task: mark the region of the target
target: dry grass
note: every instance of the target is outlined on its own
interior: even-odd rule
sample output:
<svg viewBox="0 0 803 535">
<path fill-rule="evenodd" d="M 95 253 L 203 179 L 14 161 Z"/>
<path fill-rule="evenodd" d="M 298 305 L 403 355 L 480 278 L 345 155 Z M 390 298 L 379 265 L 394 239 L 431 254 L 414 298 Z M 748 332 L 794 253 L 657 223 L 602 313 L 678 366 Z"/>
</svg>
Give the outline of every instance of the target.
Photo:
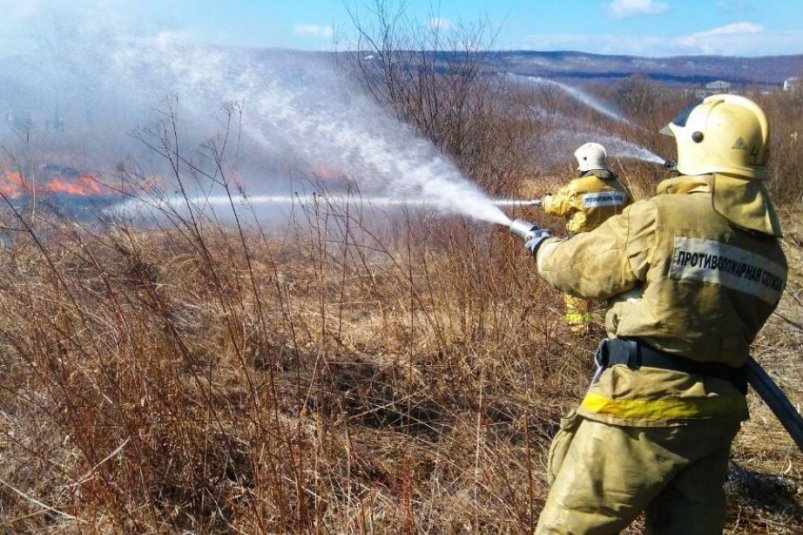
<svg viewBox="0 0 803 535">
<path fill-rule="evenodd" d="M 727 488 L 731 496 L 731 516 L 733 524 L 730 532 L 796 533 L 803 525 L 803 456 L 770 411 L 752 391 L 748 399 L 752 417 L 744 426 L 734 446 L 732 475 Z M 803 348 L 803 258 L 801 251 L 803 232 L 803 212 L 798 207 L 784 210 L 784 247 L 790 266 L 790 278 L 785 295 L 778 309 L 762 332 L 754 345 L 754 354 L 799 410 L 803 402 L 803 371 L 800 367 Z"/>
<path fill-rule="evenodd" d="M 5 228 L 0 273 L 0 533 L 523 533 L 531 531 L 546 495 L 545 457 L 560 415 L 577 403 L 590 379 L 597 336 L 577 337 L 562 326 L 560 296 L 534 276 L 532 262 L 504 229 L 452 219 L 347 213 L 316 205 L 284 233 L 270 234 L 258 226 L 216 224 L 201 217 L 175 219 L 163 229 L 144 230 L 122 225 L 100 228 L 39 217 L 33 222 L 7 211 L 0 215 Z M 528 119 L 523 110 L 535 103 L 555 112 L 555 94 L 510 95 L 510 102 L 482 92 L 495 106 L 450 107 L 446 118 L 431 114 L 431 131 L 446 132 L 456 112 L 467 133 L 455 149 L 457 163 L 484 191 L 513 196 L 537 168 L 553 179 L 534 178 L 547 192 L 570 168 L 541 169 L 542 137 L 554 124 Z M 760 402 L 751 396 L 752 417 L 734 445 L 728 533 L 793 533 L 803 531 L 801 455 Z M 800 371 L 803 267 L 800 251 L 803 215 L 798 207 L 785 211 L 786 245 L 792 264 L 789 292 L 756 345 L 756 355 L 798 405 L 803 399 Z M 175 122 L 142 132 L 143 141 L 176 170 L 176 181 L 195 173 L 227 188 L 226 134 L 205 146 L 214 169 L 206 174 L 180 160 L 174 144 Z M 661 172 L 635 165 L 618 171 L 638 197 L 650 194 Z M 659 141 L 636 129 L 613 133 L 657 150 Z M 660 109 L 670 118 L 681 99 L 660 94 Z M 530 213 L 525 216 L 559 230 L 563 223 Z M 800 193 L 791 176 L 778 187 Z M 438 145 L 448 149 L 455 140 L 446 136 Z"/>
<path fill-rule="evenodd" d="M 534 277 L 531 264 L 505 232 L 463 222 L 403 220 L 370 230 L 339 213 L 314 213 L 313 226 L 300 226 L 280 239 L 213 226 L 144 232 L 121 228 L 96 234 L 63 221 L 13 235 L 0 260 L 0 323 L 2 391 L 0 398 L 0 531 L 27 533 L 195 532 L 204 533 L 355 532 L 525 532 L 531 529 L 546 493 L 544 455 L 560 414 L 577 402 L 588 380 L 595 337 L 578 338 L 562 328 L 557 294 Z M 759 401 L 751 399 L 753 417 L 736 443 L 728 531 L 790 533 L 800 529 L 801 456 Z M 802 392 L 799 364 L 801 263 L 795 243 L 800 211 L 786 214 L 793 279 L 780 311 L 757 344 L 757 356 L 799 404 Z"/>
</svg>

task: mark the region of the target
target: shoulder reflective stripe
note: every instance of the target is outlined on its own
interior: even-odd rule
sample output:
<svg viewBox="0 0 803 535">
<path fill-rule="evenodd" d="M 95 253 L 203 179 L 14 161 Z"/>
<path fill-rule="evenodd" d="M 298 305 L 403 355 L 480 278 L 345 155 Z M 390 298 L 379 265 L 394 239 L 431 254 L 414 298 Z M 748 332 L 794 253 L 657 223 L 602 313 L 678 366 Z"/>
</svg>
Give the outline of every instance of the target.
<svg viewBox="0 0 803 535">
<path fill-rule="evenodd" d="M 653 399 L 611 399 L 592 393 L 588 393 L 580 404 L 585 409 L 595 413 L 611 415 L 615 417 L 654 420 L 679 419 L 712 416 L 722 416 L 738 414 L 747 410 L 745 398 L 738 396 L 726 396 L 697 398 Z"/>
<path fill-rule="evenodd" d="M 752 295 L 770 304 L 778 303 L 785 283 L 785 268 L 763 256 L 748 250 L 715 241 L 694 238 L 676 237 L 674 243 L 674 253 L 669 275 L 674 280 L 693 280 L 716 284 Z"/>
<path fill-rule="evenodd" d="M 624 204 L 627 197 L 625 193 L 620 191 L 603 191 L 601 192 L 587 193 L 582 196 L 583 204 L 584 208 L 591 208 L 613 206 L 619 206 Z"/>
</svg>

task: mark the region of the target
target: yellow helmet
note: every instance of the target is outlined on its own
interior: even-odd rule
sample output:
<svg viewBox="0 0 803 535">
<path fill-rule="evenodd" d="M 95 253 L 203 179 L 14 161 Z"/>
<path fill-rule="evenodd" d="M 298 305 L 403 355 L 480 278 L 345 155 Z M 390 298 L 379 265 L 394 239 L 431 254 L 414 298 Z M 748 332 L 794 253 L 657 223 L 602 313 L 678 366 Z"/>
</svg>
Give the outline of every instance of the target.
<svg viewBox="0 0 803 535">
<path fill-rule="evenodd" d="M 753 179 L 764 179 L 768 177 L 766 166 L 769 155 L 769 129 L 765 114 L 753 101 L 741 96 L 729 94 L 720 94 L 706 97 L 702 103 L 686 110 L 660 132 L 675 136 L 677 147 L 677 171 L 686 175 L 721 173 Z"/>
</svg>

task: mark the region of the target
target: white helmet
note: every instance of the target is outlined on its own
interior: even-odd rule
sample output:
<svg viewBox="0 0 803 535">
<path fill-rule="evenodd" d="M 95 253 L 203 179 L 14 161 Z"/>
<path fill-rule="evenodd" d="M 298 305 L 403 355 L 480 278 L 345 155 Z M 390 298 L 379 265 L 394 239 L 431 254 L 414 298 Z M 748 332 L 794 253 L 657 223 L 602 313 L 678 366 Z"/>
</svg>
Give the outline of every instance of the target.
<svg viewBox="0 0 803 535">
<path fill-rule="evenodd" d="M 597 143 L 590 142 L 581 146 L 575 151 L 574 155 L 578 163 L 578 171 L 584 172 L 594 169 L 608 169 L 606 158 L 606 151 L 604 147 Z"/>
<path fill-rule="evenodd" d="M 660 132 L 675 136 L 678 155 L 677 170 L 684 175 L 696 175 L 714 173 L 722 173 L 750 179 L 767 179 L 766 165 L 769 155 L 769 129 L 765 114 L 753 101 L 741 96 L 729 94 L 707 96 L 702 103 L 687 110 L 675 119 Z"/>
</svg>

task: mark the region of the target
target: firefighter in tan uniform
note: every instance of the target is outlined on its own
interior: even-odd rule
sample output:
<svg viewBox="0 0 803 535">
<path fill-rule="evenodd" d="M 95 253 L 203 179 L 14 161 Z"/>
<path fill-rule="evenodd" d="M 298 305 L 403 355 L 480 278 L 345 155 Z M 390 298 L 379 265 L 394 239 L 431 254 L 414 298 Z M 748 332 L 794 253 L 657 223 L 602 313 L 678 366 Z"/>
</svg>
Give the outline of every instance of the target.
<svg viewBox="0 0 803 535">
<path fill-rule="evenodd" d="M 746 382 L 743 368 L 752 341 L 778 303 L 786 282 L 787 264 L 779 242 L 781 228 L 763 183 L 769 151 L 768 125 L 762 110 L 748 98 L 715 94 L 677 118 L 667 128 L 677 141 L 679 177 L 662 181 L 654 198 L 635 203 L 594 230 L 563 240 L 549 237 L 548 232 L 535 228 L 526 246 L 536 257 L 538 273 L 557 288 L 583 297 L 613 300 L 605 318 L 608 337 L 597 350 L 598 371 L 578 409 L 564 419 L 550 449 L 548 472 L 551 488 L 536 533 L 618 533 L 644 510 L 648 533 L 695 534 L 721 534 L 725 518 L 724 488 L 731 442 L 748 414 L 745 400 Z"/>
<path fill-rule="evenodd" d="M 579 177 L 572 180 L 564 186 L 554 195 L 546 195 L 543 200 L 543 208 L 546 214 L 567 218 L 566 228 L 570 236 L 595 229 L 611 216 L 620 213 L 624 207 L 632 202 L 631 196 L 615 174 L 609 170 L 604 147 L 597 143 L 586 143 L 577 149 L 574 154 L 578 164 Z M 564 292 L 563 297 L 565 308 L 565 322 L 573 332 L 586 332 L 590 319 L 587 300 Z"/>
</svg>

